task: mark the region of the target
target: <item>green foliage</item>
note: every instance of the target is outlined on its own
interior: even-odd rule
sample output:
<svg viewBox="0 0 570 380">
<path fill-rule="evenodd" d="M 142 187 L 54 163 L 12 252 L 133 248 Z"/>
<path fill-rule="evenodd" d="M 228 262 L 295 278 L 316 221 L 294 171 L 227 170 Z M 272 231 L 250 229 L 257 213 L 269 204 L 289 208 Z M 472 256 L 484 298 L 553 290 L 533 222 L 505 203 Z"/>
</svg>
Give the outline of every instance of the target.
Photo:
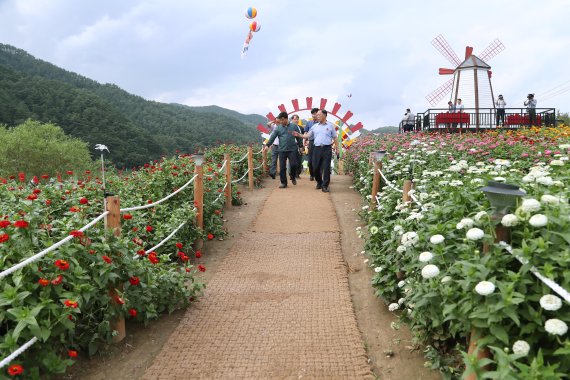
<svg viewBox="0 0 570 380">
<path fill-rule="evenodd" d="M 31 176 L 39 176 L 43 174 L 54 175 L 58 173 L 64 173 L 69 170 L 82 172 L 92 166 L 89 150 L 86 143 L 76 138 L 71 138 L 65 135 L 62 129 L 52 124 L 44 124 L 29 120 L 14 128 L 6 128 L 0 127 L 0 166 L 0 176 L 8 176 L 23 172 Z"/>
</svg>

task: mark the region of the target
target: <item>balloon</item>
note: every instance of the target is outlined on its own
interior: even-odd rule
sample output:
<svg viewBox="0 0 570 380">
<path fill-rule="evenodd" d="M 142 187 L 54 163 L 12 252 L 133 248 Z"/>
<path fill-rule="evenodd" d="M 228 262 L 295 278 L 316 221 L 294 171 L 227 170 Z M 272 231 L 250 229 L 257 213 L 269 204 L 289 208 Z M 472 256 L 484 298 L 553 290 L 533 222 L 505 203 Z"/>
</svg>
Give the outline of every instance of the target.
<svg viewBox="0 0 570 380">
<path fill-rule="evenodd" d="M 254 32 L 258 32 L 260 29 L 260 23 L 259 23 L 256 21 L 255 21 L 250 24 L 250 30 Z"/>
<path fill-rule="evenodd" d="M 252 7 L 248 7 L 245 13 L 246 18 L 251 19 L 255 18 L 257 14 L 257 12 L 256 8 Z"/>
</svg>

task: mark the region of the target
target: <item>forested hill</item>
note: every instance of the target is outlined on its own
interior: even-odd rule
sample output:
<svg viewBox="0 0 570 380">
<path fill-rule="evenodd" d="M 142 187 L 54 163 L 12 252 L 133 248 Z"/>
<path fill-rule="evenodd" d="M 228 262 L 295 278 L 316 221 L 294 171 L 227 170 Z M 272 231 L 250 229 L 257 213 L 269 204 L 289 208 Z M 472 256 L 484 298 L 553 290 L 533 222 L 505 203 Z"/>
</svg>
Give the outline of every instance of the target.
<svg viewBox="0 0 570 380">
<path fill-rule="evenodd" d="M 35 58 L 23 50 L 7 45 L 0 44 L 0 124 L 15 126 L 30 118 L 44 122 L 52 122 L 60 126 L 67 134 L 83 139 L 92 147 L 99 143 L 107 145 L 111 151 L 110 158 L 120 167 L 138 165 L 165 154 L 172 154 L 177 150 L 184 152 L 192 152 L 199 148 L 226 142 L 239 144 L 259 141 L 259 133 L 256 129 L 256 125 L 265 121 L 261 115 L 246 115 L 216 106 L 193 107 L 177 104 L 167 104 L 146 100 L 142 97 L 130 94 L 113 84 L 103 84 Z"/>
</svg>

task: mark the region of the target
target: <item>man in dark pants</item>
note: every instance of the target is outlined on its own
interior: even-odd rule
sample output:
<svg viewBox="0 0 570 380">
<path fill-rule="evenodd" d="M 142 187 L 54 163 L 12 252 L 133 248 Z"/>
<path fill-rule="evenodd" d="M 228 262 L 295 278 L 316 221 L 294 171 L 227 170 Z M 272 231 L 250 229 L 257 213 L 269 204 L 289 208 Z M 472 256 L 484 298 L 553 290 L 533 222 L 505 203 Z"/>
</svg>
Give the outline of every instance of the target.
<svg viewBox="0 0 570 380">
<path fill-rule="evenodd" d="M 304 147 L 302 141 L 299 145 L 297 152 L 297 165 L 296 178 L 300 178 L 300 174 L 302 173 L 303 166 L 303 156 L 300 150 Z M 303 127 L 299 125 L 299 117 L 296 113 L 291 118 L 291 123 L 292 123 L 297 126 L 297 130 L 299 133 L 303 133 Z"/>
<path fill-rule="evenodd" d="M 276 138 L 279 138 L 278 153 L 279 151 L 280 179 L 281 183 L 280 188 L 287 188 L 287 160 L 289 160 L 291 182 L 296 185 L 297 158 L 298 146 L 301 142 L 301 138 L 298 137 L 298 125 L 290 123 L 287 112 L 281 112 L 276 119 L 278 123 L 277 127 L 272 133 L 264 149 L 265 151 L 272 145 Z M 295 132 L 297 136 L 293 136 Z"/>
<path fill-rule="evenodd" d="M 327 115 L 327 111 L 323 109 L 318 111 L 316 115 L 318 123 L 314 124 L 310 131 L 300 136 L 304 138 L 314 137 L 313 171 L 317 184 L 316 189 L 322 189 L 323 192 L 329 192 L 331 165 L 333 150 L 333 145 L 336 152 L 337 136 L 335 126 L 326 121 Z"/>
<path fill-rule="evenodd" d="M 313 163 L 314 137 L 312 136 L 305 140 L 308 147 L 308 152 L 307 159 L 310 176 L 310 181 L 313 181 L 315 177 L 313 167 Z M 311 110 L 312 120 L 308 121 L 304 129 L 304 133 L 308 133 L 313 125 L 317 123 L 316 113 L 320 110 L 317 108 L 312 108 Z"/>
</svg>

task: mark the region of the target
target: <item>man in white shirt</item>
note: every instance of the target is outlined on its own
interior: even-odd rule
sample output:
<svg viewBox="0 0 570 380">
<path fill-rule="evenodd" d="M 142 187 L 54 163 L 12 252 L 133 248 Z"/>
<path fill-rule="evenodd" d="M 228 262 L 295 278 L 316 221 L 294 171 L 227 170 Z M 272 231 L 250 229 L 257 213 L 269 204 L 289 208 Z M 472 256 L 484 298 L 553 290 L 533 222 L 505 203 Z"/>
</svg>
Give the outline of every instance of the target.
<svg viewBox="0 0 570 380">
<path fill-rule="evenodd" d="M 402 119 L 403 131 L 406 132 L 411 132 L 413 131 L 414 123 L 414 117 L 409 108 L 407 108 L 405 113 Z"/>
<path fill-rule="evenodd" d="M 495 101 L 496 111 L 496 127 L 502 126 L 504 125 L 505 117 L 505 109 L 506 103 L 502 95 L 498 95 L 498 99 Z"/>
</svg>

